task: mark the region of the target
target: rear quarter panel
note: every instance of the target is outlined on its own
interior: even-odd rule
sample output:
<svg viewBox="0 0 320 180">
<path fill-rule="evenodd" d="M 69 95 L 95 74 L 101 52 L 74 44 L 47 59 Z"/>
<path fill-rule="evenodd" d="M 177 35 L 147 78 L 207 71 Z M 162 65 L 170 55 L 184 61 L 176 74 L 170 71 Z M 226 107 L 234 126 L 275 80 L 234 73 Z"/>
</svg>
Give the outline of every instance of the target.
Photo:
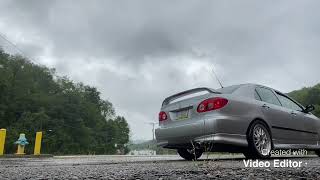
<svg viewBox="0 0 320 180">
<path fill-rule="evenodd" d="M 264 117 L 261 108 L 261 102 L 255 100 L 247 97 L 238 96 L 230 95 L 225 95 L 223 96 L 229 100 L 228 105 L 223 108 L 219 110 L 219 117 L 216 113 L 211 115 L 218 119 L 210 125 L 206 125 L 206 134 L 215 133 L 225 133 L 234 134 L 245 135 L 251 122 L 256 119 L 264 119 Z M 270 128 L 270 123 L 266 121 L 266 122 Z M 208 114 L 208 120 L 211 114 Z M 211 131 L 211 127 L 213 127 L 212 129 Z"/>
</svg>

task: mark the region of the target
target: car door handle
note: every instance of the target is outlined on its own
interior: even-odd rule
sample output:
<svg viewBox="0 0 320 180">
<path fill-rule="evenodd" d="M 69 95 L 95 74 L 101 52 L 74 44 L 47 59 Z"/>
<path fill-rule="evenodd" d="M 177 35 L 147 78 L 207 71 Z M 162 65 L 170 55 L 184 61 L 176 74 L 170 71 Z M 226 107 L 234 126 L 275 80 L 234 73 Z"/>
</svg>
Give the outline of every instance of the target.
<svg viewBox="0 0 320 180">
<path fill-rule="evenodd" d="M 297 113 L 293 111 L 290 113 L 295 116 L 297 116 Z"/>
<path fill-rule="evenodd" d="M 268 109 L 271 108 L 267 105 L 265 104 L 261 106 L 264 108 Z"/>
</svg>

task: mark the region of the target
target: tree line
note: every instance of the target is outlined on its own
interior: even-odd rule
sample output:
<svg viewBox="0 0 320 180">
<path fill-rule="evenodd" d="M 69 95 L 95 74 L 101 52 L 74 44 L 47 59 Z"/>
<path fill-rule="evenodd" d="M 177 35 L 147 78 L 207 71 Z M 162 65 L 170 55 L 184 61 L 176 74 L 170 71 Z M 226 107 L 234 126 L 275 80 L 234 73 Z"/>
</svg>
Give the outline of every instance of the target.
<svg viewBox="0 0 320 180">
<path fill-rule="evenodd" d="M 288 95 L 304 105 L 305 106 L 312 104 L 315 106 L 315 111 L 311 112 L 318 117 L 320 117 L 320 84 L 317 84 L 317 85 L 310 87 L 305 87 L 299 90 L 293 91 L 288 94 Z"/>
<path fill-rule="evenodd" d="M 59 154 L 113 154 L 127 151 L 126 146 L 129 140 L 129 127 L 125 118 L 116 115 L 114 108 L 111 102 L 101 99 L 100 92 L 94 87 L 89 86 L 82 83 L 76 83 L 66 77 L 60 77 L 56 74 L 55 69 L 51 69 L 44 66 L 33 63 L 26 58 L 18 55 L 11 55 L 0 49 L 0 128 L 7 128 L 7 135 L 5 149 L 5 153 L 10 154 L 15 153 L 17 146 L 13 144 L 18 138 L 20 133 L 25 133 L 30 144 L 26 148 L 27 153 L 32 153 L 36 131 L 43 131 L 42 153 Z"/>
</svg>

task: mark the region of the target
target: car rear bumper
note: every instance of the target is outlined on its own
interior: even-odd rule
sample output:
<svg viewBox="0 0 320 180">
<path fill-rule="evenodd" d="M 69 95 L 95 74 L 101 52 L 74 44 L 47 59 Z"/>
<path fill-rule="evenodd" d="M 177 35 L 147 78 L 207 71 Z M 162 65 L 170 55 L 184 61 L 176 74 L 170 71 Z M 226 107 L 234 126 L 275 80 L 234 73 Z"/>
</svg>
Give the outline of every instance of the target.
<svg viewBox="0 0 320 180">
<path fill-rule="evenodd" d="M 193 142 L 201 144 L 206 143 L 222 144 L 246 147 L 248 144 L 246 136 L 246 132 L 249 122 L 240 117 L 220 116 L 208 116 L 202 120 L 198 120 L 192 123 L 184 124 L 177 126 L 162 127 L 158 128 L 155 132 L 158 146 L 166 148 L 177 148 L 192 144 Z"/>
<path fill-rule="evenodd" d="M 221 144 L 238 146 L 243 147 L 247 147 L 248 145 L 248 143 L 245 135 L 235 134 L 217 133 L 219 134 L 213 134 L 202 136 L 196 137 L 187 141 L 183 141 L 179 140 L 177 141 L 159 140 L 157 141 L 157 145 L 161 147 L 168 148 L 176 148 L 188 146 L 186 145 L 188 144 L 194 143 L 203 144 L 211 143 L 216 144 Z"/>
<path fill-rule="evenodd" d="M 219 144 L 226 144 L 238 146 L 248 146 L 248 144 L 247 139 L 245 135 L 236 134 L 218 133 L 217 134 L 213 134 L 204 136 L 198 137 L 194 139 L 195 142 L 202 143 L 211 142 Z"/>
</svg>

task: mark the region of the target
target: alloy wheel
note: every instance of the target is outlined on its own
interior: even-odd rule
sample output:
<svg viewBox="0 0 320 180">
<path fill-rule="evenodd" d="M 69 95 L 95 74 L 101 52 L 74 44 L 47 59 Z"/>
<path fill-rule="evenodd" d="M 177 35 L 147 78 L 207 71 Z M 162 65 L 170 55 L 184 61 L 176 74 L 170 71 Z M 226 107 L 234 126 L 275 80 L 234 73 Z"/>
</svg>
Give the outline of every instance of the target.
<svg viewBox="0 0 320 180">
<path fill-rule="evenodd" d="M 270 136 L 268 132 L 264 127 L 259 124 L 258 124 L 254 127 L 253 132 L 253 141 L 256 148 L 259 152 L 261 154 L 265 156 L 270 154 L 271 150 L 271 140 Z"/>
</svg>

